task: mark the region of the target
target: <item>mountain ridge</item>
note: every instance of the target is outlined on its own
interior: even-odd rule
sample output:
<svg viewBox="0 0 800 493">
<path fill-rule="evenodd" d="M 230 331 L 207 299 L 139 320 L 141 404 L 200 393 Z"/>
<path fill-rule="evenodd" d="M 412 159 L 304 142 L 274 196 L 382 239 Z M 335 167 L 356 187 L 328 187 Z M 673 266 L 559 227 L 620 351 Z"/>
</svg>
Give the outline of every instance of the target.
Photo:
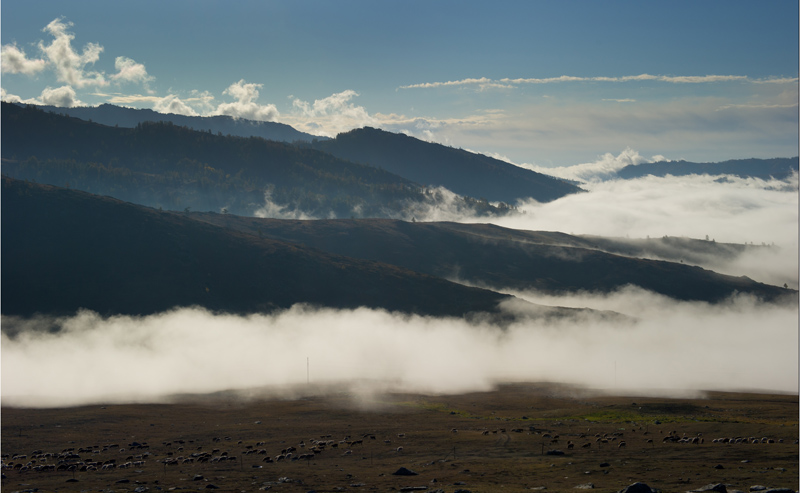
<svg viewBox="0 0 800 493">
<path fill-rule="evenodd" d="M 277 208 L 291 216 L 330 217 L 376 216 L 381 217 L 399 217 L 411 205 L 429 206 L 436 201 L 435 193 L 408 179 L 379 168 L 351 162 L 312 148 L 252 137 L 225 136 L 194 130 L 167 122 L 144 122 L 133 128 L 116 128 L 35 108 L 2 103 L 2 146 L 3 172 L 8 176 L 79 189 L 149 206 L 173 210 L 221 210 L 244 215 L 254 215 L 264 208 Z M 511 210 L 466 197 L 456 197 L 456 205 L 477 214 L 505 214 Z"/>
<path fill-rule="evenodd" d="M 207 213 L 188 213 L 187 217 L 236 230 L 305 245 L 331 253 L 382 262 L 495 290 L 533 290 L 558 295 L 585 292 L 612 292 L 632 284 L 677 300 L 719 302 L 737 293 L 749 293 L 768 301 L 776 301 L 795 291 L 757 282 L 747 278 L 725 275 L 703 268 L 677 262 L 640 258 L 603 251 L 597 247 L 610 248 L 609 241 L 590 237 L 578 237 L 557 232 L 527 231 L 512 230 L 489 224 L 468 224 L 444 222 L 424 223 L 382 219 L 297 221 L 238 217 Z"/>
<path fill-rule="evenodd" d="M 2 177 L 1 210 L 4 239 L 2 246 L 2 314 L 28 316 L 38 313 L 68 315 L 82 308 L 105 315 L 122 314 L 142 315 L 166 311 L 179 306 L 202 306 L 210 310 L 246 314 L 287 308 L 299 303 L 346 309 L 365 307 L 422 315 L 464 317 L 474 313 L 499 314 L 499 304 L 514 297 L 482 289 L 469 287 L 392 265 L 341 256 L 299 245 L 221 228 L 172 213 L 78 191 Z"/>
<path fill-rule="evenodd" d="M 269 140 L 287 142 L 324 140 L 328 138 L 299 131 L 289 125 L 277 122 L 257 121 L 234 117 L 226 115 L 204 116 L 192 116 L 169 113 L 163 113 L 148 109 L 129 108 L 105 103 L 98 106 L 61 107 L 44 105 L 30 105 L 44 110 L 110 126 L 117 126 L 127 128 L 133 128 L 144 122 L 168 122 L 200 131 L 206 131 L 241 137 L 260 137 Z M 20 106 L 26 106 L 22 103 L 15 103 Z"/>
<path fill-rule="evenodd" d="M 616 173 L 619 178 L 630 179 L 649 175 L 661 177 L 669 175 L 675 176 L 698 175 L 706 174 L 711 176 L 728 175 L 734 175 L 743 178 L 753 177 L 766 180 L 773 179 L 783 180 L 798 172 L 799 166 L 799 157 L 781 158 L 761 159 L 757 158 L 730 160 L 718 162 L 704 163 L 699 163 L 684 161 L 662 161 L 625 166 Z"/>
<path fill-rule="evenodd" d="M 420 140 L 403 134 L 397 134 L 370 127 L 365 127 L 338 134 L 333 140 L 314 142 L 311 146 L 341 158 L 382 168 L 426 186 L 443 186 L 458 194 L 513 204 L 519 200 L 531 198 L 541 202 L 549 202 L 569 194 L 584 192 L 580 188 L 560 179 L 519 167 L 491 157 Z"/>
</svg>

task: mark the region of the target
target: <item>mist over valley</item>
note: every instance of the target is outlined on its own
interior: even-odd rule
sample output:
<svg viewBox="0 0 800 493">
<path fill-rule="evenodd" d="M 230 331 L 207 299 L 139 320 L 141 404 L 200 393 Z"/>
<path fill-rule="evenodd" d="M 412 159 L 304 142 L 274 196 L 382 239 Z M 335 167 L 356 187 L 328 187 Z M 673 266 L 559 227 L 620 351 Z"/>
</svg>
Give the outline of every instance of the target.
<svg viewBox="0 0 800 493">
<path fill-rule="evenodd" d="M 608 178 L 608 167 L 625 170 L 623 155 L 583 165 L 580 186 L 477 154 L 368 128 L 326 141 L 283 143 L 252 137 L 225 136 L 165 123 L 139 123 L 132 128 L 113 127 L 4 103 L 2 210 L 3 401 L 12 405 L 45 406 L 109 402 L 159 402 L 178 394 L 245 390 L 265 395 L 278 395 L 310 378 L 303 365 L 312 360 L 314 384 L 394 392 L 457 393 L 488 389 L 507 381 L 558 381 L 595 388 L 677 395 L 688 391 L 762 389 L 791 393 L 797 386 L 797 171 L 770 178 L 755 173 L 711 175 L 698 165 L 697 174 Z M 146 373 L 104 372 L 74 385 L 48 382 L 56 368 L 68 367 L 83 373 L 102 360 L 120 367 L 146 362 Z M 500 191 L 504 179 L 531 194 L 482 195 L 480 186 L 493 180 Z M 753 354 L 769 355 L 773 363 L 754 371 L 736 363 Z M 593 169 L 603 180 L 587 179 Z M 425 163 L 406 169 L 405 162 Z"/>
</svg>

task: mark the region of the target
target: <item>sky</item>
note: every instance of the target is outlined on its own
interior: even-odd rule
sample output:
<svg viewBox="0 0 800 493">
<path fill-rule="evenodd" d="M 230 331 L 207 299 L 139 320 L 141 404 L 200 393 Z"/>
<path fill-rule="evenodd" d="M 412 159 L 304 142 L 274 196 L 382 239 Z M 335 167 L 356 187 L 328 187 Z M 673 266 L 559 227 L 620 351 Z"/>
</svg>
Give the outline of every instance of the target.
<svg viewBox="0 0 800 493">
<path fill-rule="evenodd" d="M 275 1 L 145 0 L 133 2 L 4 0 L 0 6 L 1 79 L 2 100 L 61 106 L 113 104 L 191 115 L 222 115 L 286 123 L 302 131 L 326 136 L 368 125 L 498 157 L 523 166 L 550 168 L 590 163 L 609 153 L 616 155 L 629 149 L 643 156 L 706 162 L 753 157 L 790 157 L 798 154 L 798 3 L 792 0 L 756 1 L 499 1 Z"/>
</svg>

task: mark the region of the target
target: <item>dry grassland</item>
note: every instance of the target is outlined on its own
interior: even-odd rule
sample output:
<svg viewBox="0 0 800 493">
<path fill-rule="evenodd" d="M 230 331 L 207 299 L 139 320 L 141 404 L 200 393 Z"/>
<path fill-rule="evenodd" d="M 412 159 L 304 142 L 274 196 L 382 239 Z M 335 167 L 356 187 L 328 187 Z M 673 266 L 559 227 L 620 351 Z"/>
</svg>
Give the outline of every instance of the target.
<svg viewBox="0 0 800 493">
<path fill-rule="evenodd" d="M 798 490 L 798 396 L 711 392 L 703 399 L 611 396 L 553 384 L 509 384 L 490 392 L 437 396 L 390 394 L 360 398 L 345 392 L 288 399 L 239 399 L 224 393 L 204 398 L 184 398 L 170 404 L 109 405 L 59 409 L 2 408 L 3 491 L 81 491 L 128 492 L 194 490 L 304 492 L 357 491 L 467 491 L 476 492 L 574 491 L 579 485 L 600 492 L 616 492 L 637 481 L 666 492 L 683 492 L 722 482 L 729 490 L 749 491 L 752 485 Z M 393 475 L 402 466 L 419 474 L 412 476 Z M 558 450 L 564 455 L 547 455 Z"/>
</svg>

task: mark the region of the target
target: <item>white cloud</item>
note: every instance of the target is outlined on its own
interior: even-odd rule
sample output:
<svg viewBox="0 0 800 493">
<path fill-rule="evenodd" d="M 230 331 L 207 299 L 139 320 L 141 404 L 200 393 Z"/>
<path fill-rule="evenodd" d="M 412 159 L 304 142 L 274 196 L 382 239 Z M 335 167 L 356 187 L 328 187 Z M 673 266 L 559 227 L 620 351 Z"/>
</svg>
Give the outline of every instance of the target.
<svg viewBox="0 0 800 493">
<path fill-rule="evenodd" d="M 545 167 L 532 164 L 517 164 L 518 166 L 541 173 L 569 180 L 584 182 L 595 182 L 616 178 L 616 172 L 626 166 L 665 160 L 664 156 L 654 156 L 648 159 L 642 156 L 636 151 L 628 147 L 615 157 L 612 153 L 606 153 L 593 162 L 561 167 Z"/>
<path fill-rule="evenodd" d="M 153 107 L 154 110 L 160 113 L 171 114 L 175 114 L 189 116 L 198 116 L 198 113 L 192 108 L 175 95 L 169 95 L 158 99 L 155 103 Z"/>
<path fill-rule="evenodd" d="M 212 114 L 217 115 L 224 115 L 251 120 L 260 121 L 274 121 L 281 115 L 274 104 L 260 105 L 255 102 L 259 98 L 259 93 L 258 89 L 262 88 L 263 84 L 246 83 L 243 79 L 229 87 L 222 93 L 234 97 L 238 101 L 231 103 L 220 103 Z"/>
<path fill-rule="evenodd" d="M 22 102 L 22 100 L 19 96 L 7 93 L 6 89 L 0 88 L 0 100 L 11 103 L 18 103 Z"/>
<path fill-rule="evenodd" d="M 110 77 L 111 79 L 120 82 L 127 82 L 140 83 L 147 87 L 147 84 L 155 79 L 148 74 L 144 65 L 124 56 L 118 56 L 115 60 L 115 67 L 118 72 Z"/>
<path fill-rule="evenodd" d="M 46 56 L 50 64 L 54 66 L 58 80 L 74 87 L 81 88 L 92 85 L 104 86 L 108 83 L 101 72 L 91 71 L 86 71 L 87 65 L 92 65 L 98 60 L 103 47 L 95 43 L 88 43 L 80 54 L 73 49 L 71 43 L 74 38 L 73 34 L 66 30 L 72 26 L 71 22 L 65 23 L 60 19 L 55 19 L 43 29 L 55 38 L 49 45 L 45 45 L 43 41 L 39 41 L 39 48 Z"/>
<path fill-rule="evenodd" d="M 56 88 L 46 87 L 38 98 L 21 99 L 19 96 L 9 94 L 2 88 L 2 100 L 7 102 L 16 103 L 20 103 L 38 105 L 46 105 L 60 107 L 67 107 L 84 106 L 83 102 L 77 99 L 75 90 L 71 87 L 67 85 Z"/>
<path fill-rule="evenodd" d="M 360 94 L 352 90 L 346 90 L 318 100 L 311 103 L 295 98 L 292 104 L 296 111 L 291 115 L 287 116 L 282 120 L 300 130 L 319 135 L 334 136 L 339 133 L 366 126 L 381 126 L 381 120 L 368 113 L 364 107 L 353 104 L 351 100 Z"/>
<path fill-rule="evenodd" d="M 81 106 L 84 104 L 77 99 L 75 90 L 67 85 L 62 87 L 54 88 L 46 87 L 43 91 L 40 98 L 42 104 L 60 107 L 68 107 Z"/>
<path fill-rule="evenodd" d="M 531 84 L 546 84 L 576 82 L 610 82 L 653 81 L 680 84 L 699 84 L 725 82 L 739 82 L 785 84 L 798 82 L 798 78 L 777 78 L 753 79 L 747 76 L 735 75 L 674 76 L 641 74 L 632 76 L 608 77 L 582 77 L 562 75 L 558 77 L 542 78 L 514 78 L 490 79 L 485 77 L 479 78 L 469 78 L 453 81 L 420 83 L 401 86 L 398 89 L 426 89 L 430 88 L 464 86 L 473 85 L 483 88 L 490 87 L 499 87 L 506 88 L 510 85 Z"/>
<path fill-rule="evenodd" d="M 0 51 L 0 66 L 3 73 L 15 74 L 19 73 L 31 76 L 41 72 L 46 66 L 46 61 L 42 59 L 28 59 L 25 53 L 14 44 L 4 45 Z"/>
</svg>

